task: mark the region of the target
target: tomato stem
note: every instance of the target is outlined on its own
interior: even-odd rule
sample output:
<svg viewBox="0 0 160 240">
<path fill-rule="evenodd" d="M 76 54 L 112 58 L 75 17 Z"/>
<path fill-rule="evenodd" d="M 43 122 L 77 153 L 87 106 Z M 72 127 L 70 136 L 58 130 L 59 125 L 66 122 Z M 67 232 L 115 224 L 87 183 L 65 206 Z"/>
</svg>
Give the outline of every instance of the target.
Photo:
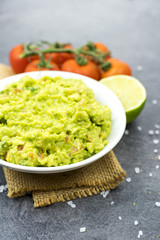
<svg viewBox="0 0 160 240">
<path fill-rule="evenodd" d="M 85 57 L 80 55 L 81 54 L 77 54 L 76 57 L 76 61 L 78 64 L 78 65 L 82 66 L 87 64 L 88 62 L 88 61 Z"/>
<path fill-rule="evenodd" d="M 39 55 L 40 57 L 40 61 L 37 65 L 39 69 L 40 68 L 42 67 L 50 69 L 53 68 L 53 64 L 51 67 L 50 62 L 50 60 L 47 60 L 45 61 L 44 55 L 40 53 Z"/>
<path fill-rule="evenodd" d="M 76 49 L 64 48 L 62 48 L 68 44 L 69 43 L 60 43 L 58 42 L 50 43 L 46 41 L 42 41 L 39 43 L 34 43 L 34 42 L 27 44 L 23 44 L 24 51 L 20 56 L 20 58 L 22 58 L 37 55 L 40 57 L 40 61 L 38 65 L 40 67 L 44 67 L 51 68 L 50 64 L 50 60 L 45 61 L 45 54 L 48 53 L 65 53 L 72 54 L 76 60 L 76 62 L 80 65 L 85 65 L 88 63 L 88 59 L 85 57 L 87 56 L 92 60 L 99 64 L 103 71 L 108 70 L 111 66 L 111 65 L 106 59 L 106 57 L 110 55 L 110 51 L 109 51 L 105 53 L 97 49 L 93 42 L 89 42 L 85 45 L 83 47 Z"/>
</svg>

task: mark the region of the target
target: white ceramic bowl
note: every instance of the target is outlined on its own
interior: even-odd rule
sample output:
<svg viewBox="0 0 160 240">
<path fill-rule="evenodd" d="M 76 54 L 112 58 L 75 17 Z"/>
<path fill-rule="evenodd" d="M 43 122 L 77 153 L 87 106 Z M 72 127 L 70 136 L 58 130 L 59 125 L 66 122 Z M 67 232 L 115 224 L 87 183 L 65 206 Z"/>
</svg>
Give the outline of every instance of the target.
<svg viewBox="0 0 160 240">
<path fill-rule="evenodd" d="M 61 166 L 55 167 L 32 167 L 13 164 L 1 159 L 0 160 L 0 165 L 14 170 L 31 173 L 55 173 L 68 171 L 83 167 L 94 162 L 103 156 L 115 147 L 122 137 L 126 126 L 126 116 L 123 107 L 121 103 L 115 94 L 109 89 L 99 82 L 88 77 L 81 75 L 68 72 L 56 71 L 38 71 L 34 72 L 24 73 L 16 75 L 0 80 L 0 92 L 8 84 L 18 81 L 24 76 L 27 75 L 36 79 L 40 78 L 44 76 L 49 76 L 53 77 L 60 76 L 64 78 L 70 78 L 81 79 L 88 87 L 94 91 L 96 99 L 102 104 L 106 105 L 111 109 L 112 119 L 111 132 L 107 139 L 108 139 L 109 143 L 105 146 L 103 150 L 87 159 L 80 162 L 68 165 Z"/>
</svg>

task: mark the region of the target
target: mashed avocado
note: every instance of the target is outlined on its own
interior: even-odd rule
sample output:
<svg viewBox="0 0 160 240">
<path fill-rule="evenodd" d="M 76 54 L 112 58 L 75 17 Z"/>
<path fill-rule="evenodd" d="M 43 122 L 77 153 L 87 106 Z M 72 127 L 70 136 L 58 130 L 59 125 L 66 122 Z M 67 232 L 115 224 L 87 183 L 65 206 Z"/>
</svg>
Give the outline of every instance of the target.
<svg viewBox="0 0 160 240">
<path fill-rule="evenodd" d="M 26 76 L 19 81 L 7 86 L 4 90 L 0 92 L 0 157 L 11 163 L 27 166 L 58 166 L 72 164 L 83 160 L 102 150 L 108 142 L 106 139 L 110 133 L 111 127 L 111 115 L 110 110 L 107 106 L 99 104 L 94 97 L 93 91 L 86 86 L 81 80 L 73 79 L 64 79 L 61 77 L 52 78 L 47 76 L 39 80 L 35 80 Z"/>
</svg>

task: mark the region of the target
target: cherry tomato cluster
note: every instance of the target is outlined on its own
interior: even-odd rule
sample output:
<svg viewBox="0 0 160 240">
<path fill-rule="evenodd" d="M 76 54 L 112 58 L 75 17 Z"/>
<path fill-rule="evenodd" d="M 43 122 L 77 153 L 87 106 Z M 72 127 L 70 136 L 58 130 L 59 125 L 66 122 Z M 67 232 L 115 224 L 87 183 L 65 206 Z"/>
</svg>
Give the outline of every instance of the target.
<svg viewBox="0 0 160 240">
<path fill-rule="evenodd" d="M 116 58 L 112 58 L 109 49 L 103 43 L 97 42 L 84 45 L 84 46 L 76 50 L 71 44 L 64 44 L 58 45 L 57 49 L 54 44 L 54 48 L 50 45 L 44 50 L 40 50 L 38 46 L 32 46 L 32 49 L 29 44 L 26 52 L 25 45 L 21 44 L 16 46 L 12 48 L 10 52 L 9 57 L 10 64 L 13 70 L 16 74 L 20 73 L 41 70 L 59 70 L 81 74 L 92 78 L 96 80 L 114 75 L 122 74 L 127 75 L 133 75 L 130 66 L 126 63 Z"/>
</svg>

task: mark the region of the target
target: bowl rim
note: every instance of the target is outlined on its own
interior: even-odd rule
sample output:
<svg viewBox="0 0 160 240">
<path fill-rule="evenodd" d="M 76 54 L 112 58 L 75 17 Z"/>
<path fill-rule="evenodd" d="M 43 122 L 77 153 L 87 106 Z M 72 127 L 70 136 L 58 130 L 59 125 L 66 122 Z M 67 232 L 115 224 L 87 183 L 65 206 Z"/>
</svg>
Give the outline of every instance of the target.
<svg viewBox="0 0 160 240">
<path fill-rule="evenodd" d="M 101 151 L 86 159 L 82 161 L 75 163 L 67 165 L 52 167 L 33 167 L 20 165 L 8 162 L 4 160 L 0 159 L 0 165 L 7 168 L 23 172 L 34 173 L 42 173 L 46 174 L 49 173 L 53 173 L 64 172 L 74 170 L 83 167 L 96 161 L 102 157 L 114 148 L 118 143 L 122 137 L 124 133 L 126 126 L 126 115 L 123 107 L 120 101 L 116 95 L 107 87 L 105 86 L 101 83 L 93 79 L 86 76 L 74 73 L 61 71 L 37 71 L 33 72 L 23 73 L 11 76 L 0 80 L 2 82 L 7 82 L 11 80 L 11 82 L 15 82 L 19 80 L 20 80 L 20 78 L 26 75 L 29 76 L 29 75 L 33 77 L 33 79 L 35 74 L 37 80 L 38 78 L 43 76 L 47 76 L 47 75 L 52 77 L 61 76 L 64 78 L 72 78 L 91 81 L 97 82 L 96 84 L 100 85 L 107 89 L 107 90 L 113 97 L 118 103 L 121 113 L 122 120 L 116 141 L 114 141 L 110 143 L 110 147 L 108 151 L 105 151 L 105 148 L 101 150 Z M 6 85 L 9 83 L 5 84 Z"/>
</svg>

